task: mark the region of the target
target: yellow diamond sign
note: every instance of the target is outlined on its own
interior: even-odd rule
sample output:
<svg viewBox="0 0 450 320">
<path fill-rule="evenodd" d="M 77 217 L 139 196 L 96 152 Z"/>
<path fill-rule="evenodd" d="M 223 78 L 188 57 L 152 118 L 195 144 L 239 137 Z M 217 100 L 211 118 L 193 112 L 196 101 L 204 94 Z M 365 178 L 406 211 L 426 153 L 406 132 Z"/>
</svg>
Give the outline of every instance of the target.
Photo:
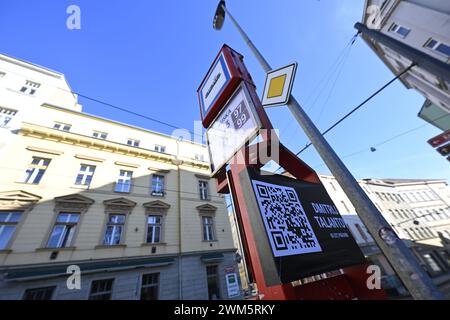
<svg viewBox="0 0 450 320">
<path fill-rule="evenodd" d="M 268 97 L 269 98 L 278 97 L 282 95 L 285 84 L 286 78 L 286 74 L 282 75 L 277 77 L 272 78 L 270 81 L 267 98 Z"/>
<path fill-rule="evenodd" d="M 263 93 L 262 104 L 264 106 L 270 106 L 283 105 L 288 103 L 290 97 L 297 66 L 297 63 L 293 63 L 282 68 L 274 70 L 268 72 L 266 76 L 266 80 Z"/>
</svg>

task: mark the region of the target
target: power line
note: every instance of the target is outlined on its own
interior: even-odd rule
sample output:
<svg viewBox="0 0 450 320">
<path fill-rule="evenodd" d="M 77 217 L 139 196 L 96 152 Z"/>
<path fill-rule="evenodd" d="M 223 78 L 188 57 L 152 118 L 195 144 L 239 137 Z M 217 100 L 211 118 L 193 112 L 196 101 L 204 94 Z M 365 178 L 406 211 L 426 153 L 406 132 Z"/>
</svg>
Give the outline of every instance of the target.
<svg viewBox="0 0 450 320">
<path fill-rule="evenodd" d="M 319 87 L 324 83 L 324 84 L 321 88 L 312 104 L 307 107 L 308 112 L 316 103 L 319 97 L 325 89 L 330 80 L 333 75 L 339 68 L 343 66 L 342 62 L 347 58 L 350 51 L 351 47 L 355 42 L 358 37 L 358 32 L 350 40 L 340 53 L 337 58 L 329 68 L 321 79 L 316 85 L 305 100 L 304 105 L 307 106 L 310 99 Z M 287 132 L 294 123 L 291 121 L 289 121 L 286 130 Z M 288 141 L 290 141 L 295 133 L 295 131 L 289 136 Z"/>
<path fill-rule="evenodd" d="M 379 147 L 385 144 L 397 139 L 410 133 L 430 125 L 427 123 L 425 123 L 421 125 L 407 130 L 382 141 L 379 142 L 373 145 L 370 146 L 372 147 Z M 371 151 L 370 148 L 365 148 L 358 151 L 353 152 L 349 154 L 342 156 L 343 159 L 348 158 L 364 153 Z M 433 122 L 441 119 L 445 117 L 450 116 L 450 114 L 446 114 L 432 120 Z M 321 167 L 325 165 L 323 162 L 322 164 L 314 166 L 312 167 L 317 168 Z"/>
<path fill-rule="evenodd" d="M 376 96 L 390 85 L 416 65 L 417 64 L 413 63 L 412 64 L 388 82 L 372 94 L 357 106 L 350 111 L 342 117 L 331 126 L 322 133 L 322 135 L 325 135 L 341 123 L 352 114 L 358 110 L 359 109 Z M 300 151 L 296 153 L 297 156 L 304 151 L 309 148 L 312 144 L 313 143 L 309 142 Z M 276 172 L 281 169 L 283 168 L 281 166 L 274 171 Z"/>
<path fill-rule="evenodd" d="M 71 94 L 76 95 L 83 98 L 106 106 L 130 114 L 137 116 L 156 123 L 169 127 L 173 129 L 181 129 L 186 131 L 193 135 L 199 136 L 203 138 L 203 134 L 199 134 L 187 129 L 179 127 L 170 123 L 133 111 L 124 107 L 118 106 L 114 104 L 83 94 L 76 91 L 70 90 L 65 89 L 58 86 L 46 83 L 45 85 L 51 87 L 58 89 Z M 14 74 L 18 76 L 27 78 L 27 76 L 7 69 L 1 69 L 9 73 Z"/>
</svg>

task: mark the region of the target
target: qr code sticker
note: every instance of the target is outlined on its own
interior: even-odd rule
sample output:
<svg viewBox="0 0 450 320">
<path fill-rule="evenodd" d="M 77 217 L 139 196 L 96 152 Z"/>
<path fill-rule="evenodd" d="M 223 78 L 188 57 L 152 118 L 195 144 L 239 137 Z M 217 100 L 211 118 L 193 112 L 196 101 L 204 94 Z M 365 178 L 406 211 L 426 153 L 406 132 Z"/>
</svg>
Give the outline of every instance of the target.
<svg viewBox="0 0 450 320">
<path fill-rule="evenodd" d="M 322 250 L 298 197 L 297 193 L 294 188 L 283 186 L 252 180 L 253 187 L 269 240 L 275 257 L 286 256 L 317 252 L 321 252 Z"/>
</svg>

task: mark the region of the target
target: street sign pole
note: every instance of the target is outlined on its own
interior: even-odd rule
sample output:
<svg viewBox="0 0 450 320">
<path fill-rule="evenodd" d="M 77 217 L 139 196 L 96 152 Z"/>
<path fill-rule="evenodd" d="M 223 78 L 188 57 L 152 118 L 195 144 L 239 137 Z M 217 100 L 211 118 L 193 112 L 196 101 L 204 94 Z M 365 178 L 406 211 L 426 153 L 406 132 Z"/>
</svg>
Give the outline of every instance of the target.
<svg viewBox="0 0 450 320">
<path fill-rule="evenodd" d="M 437 288 L 422 268 L 410 250 L 405 244 L 394 232 L 388 223 L 369 198 L 329 144 L 292 95 L 287 105 L 294 116 L 310 140 L 329 169 L 339 183 L 357 211 L 358 215 L 364 223 L 377 244 L 392 266 L 414 299 L 444 299 L 443 295 Z M 271 67 L 227 9 L 224 0 L 220 1 L 214 22 L 220 24 L 220 28 L 226 13 L 228 15 L 242 37 L 266 72 L 272 71 Z M 222 12 L 224 16 L 218 17 Z"/>
</svg>

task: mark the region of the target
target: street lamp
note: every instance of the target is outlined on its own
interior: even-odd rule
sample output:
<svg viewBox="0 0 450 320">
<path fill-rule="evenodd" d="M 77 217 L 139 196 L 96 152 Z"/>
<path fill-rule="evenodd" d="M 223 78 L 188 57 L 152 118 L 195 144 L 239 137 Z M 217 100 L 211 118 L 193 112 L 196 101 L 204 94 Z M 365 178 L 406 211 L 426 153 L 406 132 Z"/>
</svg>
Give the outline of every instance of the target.
<svg viewBox="0 0 450 320">
<path fill-rule="evenodd" d="M 414 298 L 419 299 L 444 299 L 443 295 L 433 283 L 429 277 L 422 269 L 420 265 L 408 247 L 397 236 L 393 244 L 385 238 L 381 237 L 382 233 L 393 232 L 389 224 L 384 218 L 350 172 L 294 97 L 291 95 L 290 100 L 287 105 L 289 109 L 329 169 L 343 189 L 357 211 L 359 216 L 366 226 L 380 248 Z M 219 30 L 222 28 L 226 13 L 258 61 L 261 65 L 265 72 L 272 71 L 271 67 L 247 35 L 227 9 L 224 0 L 220 0 L 214 16 L 213 25 L 214 29 Z"/>
<path fill-rule="evenodd" d="M 224 11 L 225 4 L 225 0 L 221 0 L 218 5 L 217 7 L 213 21 L 213 28 L 216 30 L 221 30 L 222 27 L 224 23 L 225 15 L 225 9 Z"/>
</svg>

